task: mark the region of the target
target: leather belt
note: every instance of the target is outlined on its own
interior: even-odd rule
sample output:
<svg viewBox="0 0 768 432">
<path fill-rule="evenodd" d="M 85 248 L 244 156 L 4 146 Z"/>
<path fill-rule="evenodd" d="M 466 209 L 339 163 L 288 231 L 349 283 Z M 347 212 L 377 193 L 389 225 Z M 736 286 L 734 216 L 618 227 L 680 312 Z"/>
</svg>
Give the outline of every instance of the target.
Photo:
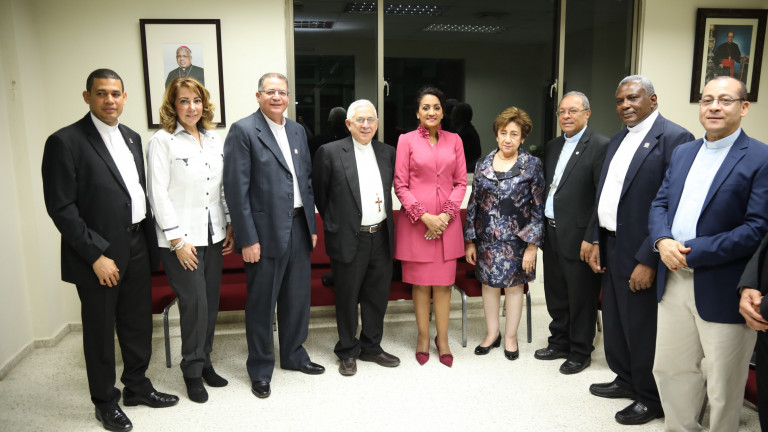
<svg viewBox="0 0 768 432">
<path fill-rule="evenodd" d="M 603 228 L 603 231 L 610 237 L 616 238 L 616 232 L 614 231 L 610 231 Z"/>
<path fill-rule="evenodd" d="M 126 232 L 137 232 L 143 229 L 143 220 L 142 222 L 136 223 L 126 227 Z"/>
<path fill-rule="evenodd" d="M 366 226 L 361 226 L 360 230 L 361 232 L 374 233 L 379 231 L 383 228 L 386 221 L 386 219 L 378 224 Z"/>
<path fill-rule="evenodd" d="M 302 207 L 298 207 L 293 209 L 292 217 L 297 217 L 303 215 L 304 215 L 304 208 Z"/>
<path fill-rule="evenodd" d="M 555 220 L 547 218 L 547 222 L 550 227 L 555 228 L 556 228 L 556 224 Z"/>
</svg>

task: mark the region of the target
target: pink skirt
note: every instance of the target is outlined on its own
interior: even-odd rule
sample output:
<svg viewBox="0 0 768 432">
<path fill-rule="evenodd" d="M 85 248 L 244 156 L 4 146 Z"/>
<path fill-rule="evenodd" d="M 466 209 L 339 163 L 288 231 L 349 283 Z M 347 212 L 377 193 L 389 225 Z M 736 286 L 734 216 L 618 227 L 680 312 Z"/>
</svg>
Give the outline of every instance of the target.
<svg viewBox="0 0 768 432">
<path fill-rule="evenodd" d="M 402 278 L 403 282 L 416 285 L 429 286 L 450 286 L 454 284 L 457 266 L 457 259 L 450 259 L 445 261 L 422 262 L 402 261 Z"/>
</svg>

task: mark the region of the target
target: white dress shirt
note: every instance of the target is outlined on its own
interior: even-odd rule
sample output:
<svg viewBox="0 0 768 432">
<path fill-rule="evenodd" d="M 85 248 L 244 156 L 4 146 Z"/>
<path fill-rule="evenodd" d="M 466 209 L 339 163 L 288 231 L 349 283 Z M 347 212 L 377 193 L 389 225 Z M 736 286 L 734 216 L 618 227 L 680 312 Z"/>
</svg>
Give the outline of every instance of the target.
<svg viewBox="0 0 768 432">
<path fill-rule="evenodd" d="M 181 238 L 195 246 L 207 246 L 210 231 L 212 242 L 217 243 L 226 237 L 226 227 L 230 220 L 224 196 L 223 181 L 223 142 L 216 132 L 200 129 L 201 144 L 177 122 L 176 130 L 171 134 L 162 129 L 155 133 L 148 144 L 148 184 L 150 204 L 156 220 L 156 230 L 159 247 L 169 247 L 172 239 Z"/>
<path fill-rule="evenodd" d="M 266 116 L 264 116 L 275 138 L 287 164 L 292 177 L 294 202 L 294 208 L 303 207 L 303 203 L 297 179 L 290 146 L 285 129 L 285 120 L 283 117 L 283 124 L 277 124 Z"/>
<path fill-rule="evenodd" d="M 138 171 L 133 154 L 130 150 L 125 142 L 124 138 L 118 127 L 119 122 L 114 126 L 107 125 L 91 113 L 91 117 L 95 126 L 106 146 L 110 154 L 118 169 L 131 198 L 132 223 L 135 224 L 145 219 L 146 215 L 146 197 L 145 192 L 140 183 Z"/>
<path fill-rule="evenodd" d="M 671 232 L 675 240 L 681 243 L 696 237 L 696 229 L 703 205 L 713 180 L 733 144 L 741 132 L 741 128 L 732 134 L 715 142 L 706 141 L 706 136 L 689 170 L 671 228 Z"/>
<path fill-rule="evenodd" d="M 545 216 L 550 219 L 555 219 L 554 208 L 554 194 L 556 193 L 560 180 L 577 144 L 583 135 L 587 126 L 571 137 L 563 136 L 564 140 L 564 144 L 558 159 L 550 188 L 548 192 L 545 204 Z"/>
<path fill-rule="evenodd" d="M 386 212 L 383 189 L 380 173 L 374 150 L 371 144 L 363 145 L 353 139 L 355 156 L 358 174 L 362 211 L 362 216 L 361 225 L 366 226 L 375 225 L 386 219 Z"/>
<path fill-rule="evenodd" d="M 598 211 L 599 225 L 609 231 L 616 231 L 618 206 L 627 172 L 630 164 L 637 150 L 660 113 L 656 110 L 634 127 L 627 127 L 628 132 L 620 145 L 611 161 L 599 200 Z"/>
</svg>

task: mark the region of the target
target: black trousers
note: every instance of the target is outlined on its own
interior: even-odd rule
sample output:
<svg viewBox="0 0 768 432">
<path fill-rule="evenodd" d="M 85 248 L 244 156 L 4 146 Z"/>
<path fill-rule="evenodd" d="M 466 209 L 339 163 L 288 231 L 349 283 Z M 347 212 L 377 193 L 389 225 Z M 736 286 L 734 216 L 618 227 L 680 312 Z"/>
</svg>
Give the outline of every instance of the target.
<svg viewBox="0 0 768 432">
<path fill-rule="evenodd" d="M 163 267 L 167 275 L 171 288 L 179 300 L 180 325 L 182 344 L 182 359 L 180 367 L 184 377 L 193 378 L 201 377 L 203 368 L 211 365 L 210 355 L 212 351 L 215 327 L 219 305 L 223 255 L 221 254 L 223 241 L 211 245 L 209 235 L 209 245 L 196 247 L 198 266 L 196 270 L 184 270 L 175 253 L 166 248 L 162 248 L 160 253 Z"/>
<path fill-rule="evenodd" d="M 569 353 L 568 360 L 583 362 L 591 356 L 596 329 L 597 307 L 600 285 L 600 277 L 591 270 L 588 264 L 578 260 L 572 260 L 562 255 L 556 229 L 548 225 L 543 252 L 544 272 L 544 287 L 547 309 L 552 320 L 549 326 L 550 334 L 547 347 Z"/>
<path fill-rule="evenodd" d="M 339 358 L 355 358 L 362 352 L 378 355 L 383 351 L 380 345 L 383 334 L 383 322 L 388 303 L 392 277 L 392 260 L 386 223 L 381 230 L 375 233 L 360 232 L 357 238 L 357 247 L 354 259 L 347 264 L 331 258 L 331 266 L 334 277 L 336 317 L 339 340 L 333 350 Z M 359 303 L 362 326 L 359 341 L 357 337 L 358 316 L 358 305 Z"/>
<path fill-rule="evenodd" d="M 280 352 L 280 366 L 285 369 L 297 370 L 310 361 L 308 354 L 302 345 L 307 338 L 308 330 L 311 294 L 311 270 L 310 266 L 311 240 L 304 215 L 293 218 L 289 245 L 283 256 L 275 258 L 262 257 L 257 263 L 245 263 L 248 294 L 246 304 L 246 335 L 249 353 L 246 365 L 251 381 L 271 381 L 275 361 L 272 324 L 277 304 L 278 333 Z"/>
<path fill-rule="evenodd" d="M 153 390 L 152 384 L 145 374 L 149 364 L 151 355 L 152 321 L 151 298 L 150 262 L 146 241 L 142 231 L 132 233 L 130 246 L 131 254 L 127 267 L 121 271 L 117 286 L 109 287 L 98 284 L 76 285 L 81 304 L 81 314 L 83 330 L 83 345 L 91 400 L 98 409 L 112 409 L 119 401 L 121 393 L 115 386 L 116 377 L 114 336 L 116 330 L 124 365 L 121 380 L 126 388 L 138 394 L 147 394 Z"/>
<path fill-rule="evenodd" d="M 758 413 L 762 431 L 768 431 L 768 333 L 760 331 L 757 332 L 756 353 L 756 375 L 757 385 L 758 407 Z"/>
<path fill-rule="evenodd" d="M 611 271 L 611 257 L 628 252 L 617 250 L 615 238 L 607 237 L 605 250 L 608 258 L 605 264 L 607 269 L 602 278 L 602 303 L 606 360 L 611 370 L 617 374 L 616 383 L 622 387 L 632 389 L 637 393 L 637 400 L 652 409 L 661 409 L 661 403 L 652 370 L 654 362 L 658 308 L 656 282 L 649 289 L 632 292 L 629 287 L 629 275 L 619 275 Z"/>
</svg>

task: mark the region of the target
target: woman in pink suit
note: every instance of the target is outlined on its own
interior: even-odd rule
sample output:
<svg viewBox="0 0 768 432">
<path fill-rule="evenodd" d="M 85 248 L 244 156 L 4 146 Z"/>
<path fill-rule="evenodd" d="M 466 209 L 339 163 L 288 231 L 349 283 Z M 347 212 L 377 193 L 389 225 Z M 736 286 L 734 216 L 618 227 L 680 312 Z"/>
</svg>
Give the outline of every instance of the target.
<svg viewBox="0 0 768 432">
<path fill-rule="evenodd" d="M 462 142 L 457 134 L 444 131 L 440 128 L 445 100 L 443 93 L 436 88 L 426 87 L 419 92 L 417 114 L 420 124 L 416 130 L 400 136 L 397 148 L 394 183 L 395 192 L 402 205 L 395 228 L 395 258 L 402 261 L 403 282 L 413 284 L 413 299 L 418 331 L 416 358 L 422 366 L 429 358 L 429 342 L 430 300 L 433 300 L 437 335 L 434 341 L 438 349 L 440 362 L 450 367 L 453 361 L 448 342 L 447 332 L 449 324 L 450 298 L 450 288 L 454 282 L 456 271 L 456 259 L 464 255 L 462 225 L 457 219 L 466 190 L 466 166 Z"/>
</svg>

